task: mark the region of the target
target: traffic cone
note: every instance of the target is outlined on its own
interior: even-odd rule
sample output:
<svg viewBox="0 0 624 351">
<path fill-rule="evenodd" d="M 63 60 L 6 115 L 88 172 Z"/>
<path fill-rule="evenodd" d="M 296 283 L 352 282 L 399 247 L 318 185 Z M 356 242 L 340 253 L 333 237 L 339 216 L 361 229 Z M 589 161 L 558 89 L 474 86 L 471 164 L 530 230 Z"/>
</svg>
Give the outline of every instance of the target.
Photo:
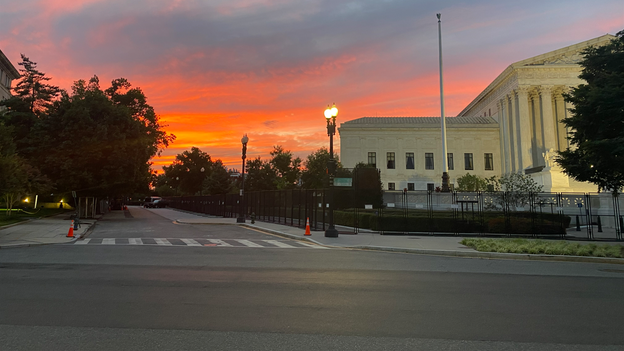
<svg viewBox="0 0 624 351">
<path fill-rule="evenodd" d="M 309 221 L 309 217 L 307 217 L 306 222 L 306 227 L 305 234 L 303 235 L 307 236 L 311 236 L 310 229 Z"/>
<path fill-rule="evenodd" d="M 68 237 L 74 237 L 74 220 L 72 220 L 67 236 Z"/>
</svg>

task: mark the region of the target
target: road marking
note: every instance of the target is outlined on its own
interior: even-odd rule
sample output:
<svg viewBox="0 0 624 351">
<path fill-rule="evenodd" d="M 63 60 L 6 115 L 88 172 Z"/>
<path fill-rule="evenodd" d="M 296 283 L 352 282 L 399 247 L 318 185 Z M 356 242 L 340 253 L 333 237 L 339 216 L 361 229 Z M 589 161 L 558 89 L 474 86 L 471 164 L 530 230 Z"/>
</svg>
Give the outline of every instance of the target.
<svg viewBox="0 0 624 351">
<path fill-rule="evenodd" d="M 128 240 L 130 245 L 143 245 L 142 239 L 140 238 L 129 238 Z"/>
<path fill-rule="evenodd" d="M 113 238 L 106 238 L 102 240 L 102 244 L 105 245 L 115 245 L 115 239 Z"/>
<path fill-rule="evenodd" d="M 78 241 L 75 242 L 76 245 L 84 245 L 88 244 L 91 239 L 89 238 L 86 239 Z"/>
<path fill-rule="evenodd" d="M 222 240 L 218 239 L 209 239 L 207 240 L 214 244 L 217 244 L 217 246 L 226 247 L 232 247 L 232 245 Z"/>
<path fill-rule="evenodd" d="M 329 248 L 322 246 L 314 244 L 303 242 L 297 242 L 301 245 L 317 249 L 329 249 Z"/>
<path fill-rule="evenodd" d="M 203 246 L 196 241 L 197 240 L 190 239 L 180 239 L 188 246 Z"/>
<path fill-rule="evenodd" d="M 154 241 L 159 245 L 165 245 L 169 246 L 173 244 L 166 239 L 160 238 L 154 238 Z"/>
<path fill-rule="evenodd" d="M 263 241 L 281 248 L 295 248 L 295 247 L 282 242 L 277 240 L 263 240 Z"/>
<path fill-rule="evenodd" d="M 264 247 L 264 246 L 254 243 L 248 240 L 238 239 L 233 239 L 236 241 L 246 246 L 251 247 Z"/>
</svg>

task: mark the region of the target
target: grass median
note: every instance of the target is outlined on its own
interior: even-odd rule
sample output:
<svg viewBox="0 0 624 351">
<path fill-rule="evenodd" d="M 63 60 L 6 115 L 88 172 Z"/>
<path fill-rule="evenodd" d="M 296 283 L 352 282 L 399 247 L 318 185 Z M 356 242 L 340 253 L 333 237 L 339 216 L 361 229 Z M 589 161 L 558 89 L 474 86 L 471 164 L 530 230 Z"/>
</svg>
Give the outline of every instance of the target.
<svg viewBox="0 0 624 351">
<path fill-rule="evenodd" d="M 35 218 L 39 218 L 51 216 L 58 214 L 72 211 L 61 209 L 53 209 L 43 208 L 35 211 L 31 209 L 27 210 L 16 209 L 12 211 L 12 214 L 8 217 L 6 209 L 0 209 L 0 227 L 8 225 Z"/>
<path fill-rule="evenodd" d="M 474 248 L 478 251 L 489 252 L 531 254 L 562 255 L 603 257 L 620 258 L 624 258 L 624 245 L 617 245 L 586 243 L 579 243 L 563 241 L 534 240 L 528 239 L 490 239 L 466 238 L 461 241 L 463 245 Z"/>
</svg>

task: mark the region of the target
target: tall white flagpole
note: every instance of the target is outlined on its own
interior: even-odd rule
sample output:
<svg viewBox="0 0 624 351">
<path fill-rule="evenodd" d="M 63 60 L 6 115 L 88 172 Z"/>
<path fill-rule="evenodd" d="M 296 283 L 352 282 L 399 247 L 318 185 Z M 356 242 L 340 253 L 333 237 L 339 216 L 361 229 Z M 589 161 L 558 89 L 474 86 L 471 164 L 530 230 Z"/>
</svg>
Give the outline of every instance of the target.
<svg viewBox="0 0 624 351">
<path fill-rule="evenodd" d="M 437 15 L 438 21 L 439 43 L 439 57 L 440 79 L 440 92 L 441 114 L 441 126 L 442 148 L 442 163 L 443 167 L 442 184 L 442 191 L 446 192 L 450 191 L 449 184 L 449 180 L 447 158 L 446 126 L 444 106 L 443 74 L 442 46 L 441 25 L 441 15 L 439 12 Z"/>
</svg>

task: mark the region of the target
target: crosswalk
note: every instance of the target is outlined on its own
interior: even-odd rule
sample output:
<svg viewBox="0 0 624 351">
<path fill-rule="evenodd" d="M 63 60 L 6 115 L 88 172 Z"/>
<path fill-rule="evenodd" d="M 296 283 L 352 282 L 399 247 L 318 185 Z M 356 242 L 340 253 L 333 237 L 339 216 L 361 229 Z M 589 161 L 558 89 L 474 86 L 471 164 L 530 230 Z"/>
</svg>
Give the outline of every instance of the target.
<svg viewBox="0 0 624 351">
<path fill-rule="evenodd" d="M 322 246 L 311 243 L 291 240 L 262 240 L 240 239 L 208 239 L 198 238 L 194 239 L 182 238 L 86 238 L 86 239 L 74 241 L 72 245 L 147 245 L 169 247 L 222 247 L 261 248 L 298 249 L 312 248 L 313 249 L 327 249 L 327 247 Z"/>
</svg>

